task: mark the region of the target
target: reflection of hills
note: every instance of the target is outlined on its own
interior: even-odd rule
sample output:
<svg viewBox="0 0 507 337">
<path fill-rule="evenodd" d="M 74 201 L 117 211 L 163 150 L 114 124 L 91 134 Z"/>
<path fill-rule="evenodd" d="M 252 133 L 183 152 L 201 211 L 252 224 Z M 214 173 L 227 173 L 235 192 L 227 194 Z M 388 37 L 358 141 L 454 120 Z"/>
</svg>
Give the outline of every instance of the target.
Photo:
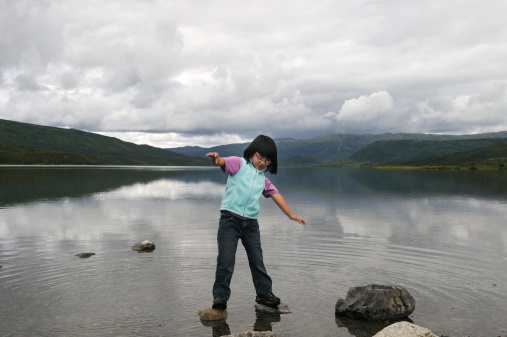
<svg viewBox="0 0 507 337">
<path fill-rule="evenodd" d="M 465 171 L 455 170 L 393 170 L 371 169 L 344 169 L 322 168 L 282 168 L 280 174 L 274 177 L 268 176 L 281 191 L 290 190 L 302 193 L 313 193 L 331 195 L 354 195 L 371 193 L 396 194 L 443 194 L 466 195 L 472 194 L 486 196 L 490 195 L 495 196 L 507 194 L 507 174 L 502 170 L 469 170 Z"/>
<path fill-rule="evenodd" d="M 185 169 L 157 168 L 146 168 L 92 167 L 5 167 L 0 169 L 0 206 L 27 202 L 44 199 L 51 199 L 67 197 L 72 197 L 113 190 L 128 185 L 139 183 L 148 183 L 152 181 L 163 179 L 181 180 L 189 182 L 193 181 L 210 180 L 225 183 L 223 175 L 218 169 L 192 168 Z"/>
<path fill-rule="evenodd" d="M 479 195 L 483 196 L 503 194 L 507 194 L 507 175 L 502 171 L 495 170 L 473 171 L 443 170 L 366 170 L 367 175 L 358 170 L 350 172 L 350 176 L 363 185 L 376 192 L 389 193 L 409 193 L 428 194 Z"/>
</svg>

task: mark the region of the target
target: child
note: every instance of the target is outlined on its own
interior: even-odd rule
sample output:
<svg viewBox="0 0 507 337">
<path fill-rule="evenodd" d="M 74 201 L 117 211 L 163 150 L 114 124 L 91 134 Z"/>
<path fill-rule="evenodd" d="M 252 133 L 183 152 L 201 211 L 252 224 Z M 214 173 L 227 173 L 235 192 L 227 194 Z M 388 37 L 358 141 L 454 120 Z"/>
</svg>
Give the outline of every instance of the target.
<svg viewBox="0 0 507 337">
<path fill-rule="evenodd" d="M 305 225 L 305 220 L 294 214 L 276 188 L 264 174 L 263 170 L 276 175 L 278 165 L 276 143 L 269 137 L 260 134 L 244 151 L 243 158 L 235 157 L 221 158 L 217 152 L 211 152 L 206 154 L 214 165 L 220 166 L 223 172 L 229 175 L 224 195 L 220 209 L 221 213 L 217 237 L 218 253 L 215 280 L 213 288 L 213 308 L 225 310 L 231 293 L 230 284 L 234 269 L 236 250 L 240 238 L 247 254 L 254 285 L 257 294 L 255 302 L 276 308 L 280 303 L 280 299 L 272 293 L 272 281 L 267 273 L 263 260 L 258 221 L 259 201 L 261 194 L 265 197 L 271 197 L 279 207 L 289 218 Z"/>
</svg>

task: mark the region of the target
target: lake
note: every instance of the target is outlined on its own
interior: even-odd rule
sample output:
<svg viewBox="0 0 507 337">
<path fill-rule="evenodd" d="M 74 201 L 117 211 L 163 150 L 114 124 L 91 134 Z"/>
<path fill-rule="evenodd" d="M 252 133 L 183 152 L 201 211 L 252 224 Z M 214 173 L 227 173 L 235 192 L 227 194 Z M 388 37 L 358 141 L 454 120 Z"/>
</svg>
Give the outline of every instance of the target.
<svg viewBox="0 0 507 337">
<path fill-rule="evenodd" d="M 334 169 L 330 168 L 280 168 L 278 175 L 268 175 L 295 213 L 306 219 L 307 227 L 289 220 L 270 199 L 261 198 L 260 224 L 265 263 L 273 282 L 273 291 L 293 312 L 285 315 L 264 315 L 255 312 L 255 293 L 244 249 L 239 244 L 226 325 L 204 326 L 197 316 L 198 309 L 211 306 L 216 257 L 216 236 L 220 205 L 227 178 L 217 167 L 33 167 L 0 166 L 0 336 L 218 336 L 250 330 L 273 330 L 277 336 L 371 336 L 382 328 L 377 325 L 334 317 L 336 300 L 345 297 L 349 287 L 377 284 L 401 285 L 416 299 L 416 309 L 409 319 L 441 336 L 507 336 L 507 174 L 503 171 Z M 140 254 L 130 249 L 133 244 L 147 238 L 156 244 L 155 252 Z M 95 252 L 94 256 L 83 260 L 74 255 L 83 252 Z"/>
</svg>

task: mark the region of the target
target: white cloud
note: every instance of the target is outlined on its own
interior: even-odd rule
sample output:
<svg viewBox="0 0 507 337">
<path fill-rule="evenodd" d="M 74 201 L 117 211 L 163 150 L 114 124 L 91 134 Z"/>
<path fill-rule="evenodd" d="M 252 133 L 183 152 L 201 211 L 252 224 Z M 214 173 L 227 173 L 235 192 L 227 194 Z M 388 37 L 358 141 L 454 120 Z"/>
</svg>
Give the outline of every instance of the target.
<svg viewBox="0 0 507 337">
<path fill-rule="evenodd" d="M 382 117 L 383 114 L 387 114 L 393 107 L 394 103 L 392 96 L 386 91 L 380 91 L 367 95 L 363 95 L 356 99 L 350 99 L 345 101 L 339 113 L 336 117 L 337 120 L 343 122 L 362 123 Z"/>
</svg>

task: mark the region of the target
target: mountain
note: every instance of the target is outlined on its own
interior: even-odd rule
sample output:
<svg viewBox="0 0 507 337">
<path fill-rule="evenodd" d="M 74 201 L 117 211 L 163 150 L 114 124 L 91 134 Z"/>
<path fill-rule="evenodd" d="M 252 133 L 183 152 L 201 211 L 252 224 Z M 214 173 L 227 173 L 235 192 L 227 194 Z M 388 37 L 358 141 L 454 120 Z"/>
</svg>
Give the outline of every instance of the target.
<svg viewBox="0 0 507 337">
<path fill-rule="evenodd" d="M 2 120 L 0 118 L 0 164 L 78 164 L 101 165 L 153 165 L 208 166 L 211 162 L 204 156 L 208 152 L 217 152 L 222 156 L 241 156 L 248 143 L 230 144 L 207 148 L 192 146 L 168 149 L 162 149 L 144 145 L 138 145 L 122 141 L 118 139 L 73 129 L 66 129 Z M 399 133 L 395 134 L 334 134 L 305 139 L 276 139 L 280 165 L 289 166 L 315 166 L 356 167 L 365 162 L 390 162 L 412 158 L 433 157 L 437 155 L 449 155 L 484 147 L 507 139 L 507 131 L 495 133 L 489 133 L 474 135 L 442 135 Z"/>
<path fill-rule="evenodd" d="M 96 134 L 72 129 L 65 129 L 4 120 L 0 119 L 0 164 L 78 164 L 101 165 L 160 165 L 177 166 L 209 165 L 209 159 L 192 157 L 146 145 L 138 145 L 122 141 L 116 138 Z"/>
<path fill-rule="evenodd" d="M 507 132 L 501 132 L 497 133 L 488 133 L 477 135 L 444 135 L 422 134 L 400 133 L 393 134 L 389 133 L 376 135 L 372 134 L 334 134 L 305 139 L 276 141 L 278 153 L 278 160 L 282 161 L 298 155 L 305 155 L 313 157 L 323 161 L 330 161 L 348 158 L 366 146 L 377 141 L 398 140 L 428 141 L 445 140 L 470 139 L 507 138 Z M 185 147 L 173 148 L 167 149 L 172 151 L 187 155 L 203 156 L 208 152 L 217 152 L 222 156 L 241 156 L 248 143 L 216 146 L 208 148 L 196 147 Z M 376 161 L 366 158 L 360 158 L 365 161 Z M 429 154 L 431 155 L 442 154 L 440 153 Z"/>
<path fill-rule="evenodd" d="M 499 166 L 503 167 L 505 162 L 507 162 L 507 139 L 502 141 L 476 149 L 456 153 L 430 157 L 426 158 L 418 158 L 407 160 L 391 162 L 390 164 L 397 165 L 456 165 L 467 166 L 482 165 Z"/>
<path fill-rule="evenodd" d="M 440 140 L 379 140 L 364 147 L 347 159 L 349 159 L 360 162 L 387 162 L 404 160 L 414 158 L 423 158 L 433 156 L 448 154 L 476 149 L 506 140 L 507 138 L 482 138 L 480 139 L 462 139 Z"/>
</svg>

